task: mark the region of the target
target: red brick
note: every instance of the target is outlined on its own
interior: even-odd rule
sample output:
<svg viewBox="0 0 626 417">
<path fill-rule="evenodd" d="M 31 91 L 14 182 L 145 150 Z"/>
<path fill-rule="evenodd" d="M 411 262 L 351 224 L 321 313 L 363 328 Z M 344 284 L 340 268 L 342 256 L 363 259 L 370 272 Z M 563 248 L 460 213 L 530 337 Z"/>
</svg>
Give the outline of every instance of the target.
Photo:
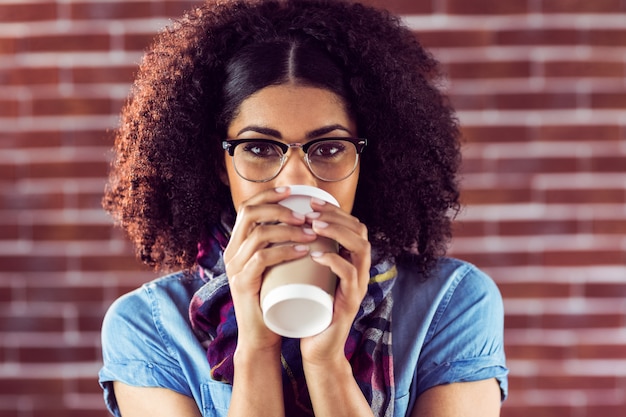
<svg viewBox="0 0 626 417">
<path fill-rule="evenodd" d="M 44 178 L 48 179 L 53 178 L 101 178 L 105 177 L 108 171 L 109 164 L 105 161 L 78 161 L 74 162 L 68 162 L 32 163 L 27 166 L 27 178 Z"/>
<path fill-rule="evenodd" d="M 541 92 L 539 93 L 525 93 L 503 94 L 494 95 L 492 107 L 501 110 L 516 110 L 553 109 L 574 109 L 578 107 L 578 93 L 557 93 Z"/>
<path fill-rule="evenodd" d="M 124 2 L 101 2 L 75 3 L 71 4 L 70 10 L 71 18 L 77 20 L 113 19 L 117 20 L 130 19 L 136 19 L 153 17 L 158 7 L 158 3 L 143 1 L 126 1 Z"/>
<path fill-rule="evenodd" d="M 624 326 L 624 321 L 621 315 L 616 313 L 596 314 L 545 314 L 541 315 L 540 324 L 542 328 L 551 329 L 575 329 L 598 328 L 616 328 L 618 329 Z"/>
<path fill-rule="evenodd" d="M 4 163 L 0 162 L 0 183 L 4 182 L 8 182 L 13 183 L 17 178 L 17 168 L 14 164 L 8 163 Z"/>
<path fill-rule="evenodd" d="M 626 76 L 625 66 L 623 62 L 619 61 L 606 61 L 594 60 L 592 61 L 587 60 L 583 61 L 555 61 L 545 62 L 543 65 L 544 77 L 556 77 L 560 78 L 569 77 L 614 77 L 618 78 Z"/>
<path fill-rule="evenodd" d="M 496 126 L 469 126 L 461 126 L 462 135 L 464 140 L 470 143 L 507 142 L 525 142 L 530 140 L 533 138 L 532 127 L 520 125 Z"/>
<path fill-rule="evenodd" d="M 30 87 L 35 86 L 49 84 L 56 85 L 59 81 L 59 76 L 58 69 L 53 67 L 41 68 L 18 67 L 13 69 L 7 70 L 0 72 L 0 84 L 11 86 L 15 86 L 17 85 Z"/>
<path fill-rule="evenodd" d="M 36 256 L 24 255 L 0 255 L 0 272 L 55 272 L 66 271 L 68 266 L 67 260 L 61 257 L 40 255 Z"/>
<path fill-rule="evenodd" d="M 124 47 L 126 51 L 143 51 L 151 45 L 154 40 L 154 34 L 128 34 L 124 36 Z"/>
<path fill-rule="evenodd" d="M 88 51 L 92 52 L 97 51 L 107 51 L 111 49 L 111 42 L 109 34 L 55 34 L 57 35 L 35 36 L 22 39 L 21 48 L 23 51 L 36 52 L 65 52 Z"/>
<path fill-rule="evenodd" d="M 532 265 L 537 263 L 534 259 L 535 255 L 525 252 L 516 252 L 496 253 L 474 252 L 473 253 L 456 251 L 454 249 L 450 251 L 451 255 L 467 261 L 476 265 L 480 265 L 481 268 L 498 267 L 512 267 L 517 266 Z"/>
<path fill-rule="evenodd" d="M 616 405 L 588 405 L 584 407 L 585 416 L 589 416 L 590 417 L 594 416 L 611 417 L 623 417 L 626 409 L 626 401 L 623 401 L 622 404 Z"/>
<path fill-rule="evenodd" d="M 542 7 L 542 11 L 546 13 L 581 13 L 616 13 L 626 11 L 626 5 L 620 0 L 596 0 L 592 1 L 582 0 L 548 0 L 540 3 Z"/>
<path fill-rule="evenodd" d="M 497 235 L 508 236 L 534 236 L 562 234 L 574 234 L 581 231 L 579 221 L 574 219 L 565 219 L 542 219 L 522 220 L 500 221 L 496 223 L 497 231 Z"/>
<path fill-rule="evenodd" d="M 39 347 L 20 347 L 15 354 L 19 363 L 60 363 L 83 362 L 94 362 L 98 360 L 98 348 L 94 346 L 63 346 L 59 347 L 47 346 Z"/>
<path fill-rule="evenodd" d="M 25 301 L 32 303 L 40 302 L 75 303 L 102 303 L 105 299 L 103 287 L 91 287 L 75 285 L 66 285 L 62 286 L 27 286 L 25 289 Z"/>
<path fill-rule="evenodd" d="M 6 99 L 0 98 L 0 117 L 17 117 L 19 113 L 19 102 L 15 100 L 11 99 Z"/>
<path fill-rule="evenodd" d="M 88 84 L 123 83 L 130 84 L 133 80 L 138 68 L 135 66 L 124 67 L 75 67 L 71 69 L 72 82 L 76 84 Z"/>
<path fill-rule="evenodd" d="M 588 171 L 606 173 L 611 172 L 618 173 L 622 173 L 626 171 L 626 153 L 621 155 L 605 155 L 592 158 L 588 158 Z"/>
<path fill-rule="evenodd" d="M 601 340 L 596 344 L 588 344 L 576 346 L 576 357 L 584 359 L 609 359 L 622 360 L 626 359 L 626 343 L 621 345 L 617 344 L 603 344 Z"/>
<path fill-rule="evenodd" d="M 9 378 L 0 378 L 0 391 L 4 395 L 22 395 L 25 393 L 46 393 L 50 395 L 56 394 L 59 395 L 63 394 L 65 384 L 62 378 L 46 378 L 42 377 L 38 378 L 28 378 L 24 376 L 23 377 Z"/>
<path fill-rule="evenodd" d="M 527 404 L 521 406 L 505 402 L 502 411 L 502 417 L 528 417 L 528 415 L 532 415 L 534 417 L 595 417 L 591 415 L 580 416 L 576 411 L 577 407 L 576 406 L 562 405 L 557 404 L 555 405 L 547 405 Z"/>
<path fill-rule="evenodd" d="M 80 332 L 100 332 L 102 326 L 102 322 L 105 312 L 104 310 L 96 311 L 92 308 L 83 308 L 78 318 L 78 328 Z"/>
<path fill-rule="evenodd" d="M 617 376 L 601 376 L 585 375 L 584 377 L 578 376 L 545 375 L 545 374 L 533 379 L 533 388 L 545 390 L 546 389 L 569 389 L 578 390 L 592 387 L 598 389 L 615 389 L 619 387 L 619 384 Z"/>
<path fill-rule="evenodd" d="M 617 29 L 607 28 L 605 29 L 596 29 L 588 31 L 587 38 L 587 43 L 593 46 L 604 46 L 623 47 L 626 43 L 626 29 Z"/>
<path fill-rule="evenodd" d="M 49 99 L 40 99 L 33 102 L 33 116 L 65 115 L 108 115 L 112 113 L 112 103 L 110 99 L 106 98 L 80 98 L 76 97 L 70 98 L 58 98 Z"/>
<path fill-rule="evenodd" d="M 73 385 L 73 391 L 82 394 L 101 394 L 102 390 L 97 381 L 92 378 L 80 378 L 75 381 Z M 100 349 L 97 349 L 97 354 L 100 355 Z"/>
<path fill-rule="evenodd" d="M 567 203 L 572 204 L 577 203 L 581 204 L 604 203 L 626 203 L 626 189 L 622 188 L 606 188 L 599 184 L 599 189 L 553 189 L 547 190 L 543 193 L 541 201 L 552 204 L 559 203 Z"/>
<path fill-rule="evenodd" d="M 0 333 L 5 332 L 28 332 L 49 333 L 54 332 L 56 333 L 64 331 L 65 326 L 64 319 L 58 316 L 52 316 L 48 314 L 41 315 L 31 312 L 25 312 L 18 315 L 11 314 L 7 315 L 4 311 L 0 315 Z M 0 387 L 0 392 L 6 393 Z"/>
<path fill-rule="evenodd" d="M 505 299 L 519 298 L 526 299 L 566 298 L 572 296 L 572 285 L 568 283 L 556 283 L 552 282 L 532 283 L 527 282 L 511 283 L 500 282 L 498 286 L 502 294 Z"/>
<path fill-rule="evenodd" d="M 111 227 L 107 225 L 64 224 L 36 224 L 31 227 L 32 238 L 36 240 L 69 241 L 81 241 L 106 240 L 111 237 Z"/>
<path fill-rule="evenodd" d="M 575 109 L 580 107 L 578 93 L 548 93 L 544 92 L 536 93 L 518 93 L 507 94 L 481 94 L 477 93 L 459 94 L 452 94 L 451 97 L 452 102 L 457 110 L 484 110 L 488 109 L 507 110 L 528 110 L 551 109 Z"/>
<path fill-rule="evenodd" d="M 492 33 L 485 30 L 450 30 L 446 29 L 436 30 L 424 30 L 418 29 L 415 34 L 421 44 L 428 48 L 469 47 L 483 47 L 491 44 Z"/>
<path fill-rule="evenodd" d="M 63 143 L 62 139 L 63 135 L 62 132 L 56 131 L 22 131 L 15 133 L 13 141 L 8 143 L 7 148 L 35 148 L 48 147 L 55 148 L 60 147 Z M 4 144 L 0 140 L 0 149 Z"/>
<path fill-rule="evenodd" d="M 469 14 L 482 15 L 505 14 L 520 14 L 528 12 L 527 1 L 503 1 L 481 0 L 468 1 L 464 0 L 446 0 L 446 12 L 450 14 Z"/>
<path fill-rule="evenodd" d="M 52 193 L 38 194 L 16 195 L 11 194 L 7 195 L 0 194 L 0 206 L 8 210 L 40 209 L 55 209 L 64 208 L 66 196 L 58 192 L 50 192 Z"/>
<path fill-rule="evenodd" d="M 538 360 L 555 360 L 555 361 L 572 358 L 573 348 L 569 346 L 539 345 L 523 345 L 507 344 L 505 343 L 507 356 L 517 358 L 515 359 Z M 553 385 L 553 389 L 559 385 Z"/>
<path fill-rule="evenodd" d="M 621 91 L 609 92 L 596 92 L 590 94 L 590 107 L 597 109 L 622 109 L 626 108 L 626 91 L 622 90 Z"/>
<path fill-rule="evenodd" d="M 0 224 L 0 241 L 5 240 L 17 240 L 20 235 L 20 231 L 19 233 L 20 228 L 15 224 Z M 0 207 L 4 207 L 1 204 Z M 0 202 L 2 201 L 0 198 Z"/>
<path fill-rule="evenodd" d="M 85 271 L 106 271 L 110 270 L 121 271 L 126 271 L 147 270 L 147 267 L 143 266 L 134 256 L 135 255 L 131 253 L 126 256 L 122 255 L 117 256 L 113 255 L 91 256 L 84 256 L 80 258 L 81 269 Z"/>
<path fill-rule="evenodd" d="M 498 31 L 494 34 L 494 44 L 503 45 L 574 45 L 579 44 L 583 39 L 583 32 L 577 29 L 550 29 L 535 28 L 529 29 L 504 30 Z"/>
<path fill-rule="evenodd" d="M 535 158 L 528 156 L 517 158 L 503 158 L 494 160 L 494 171 L 500 173 L 514 173 L 525 174 L 548 173 L 564 173 L 580 171 L 580 166 L 581 162 L 578 159 L 565 156 L 563 157 L 549 157 Z"/>
<path fill-rule="evenodd" d="M 433 11 L 432 2 L 426 1 L 402 0 L 385 0 L 383 3 L 379 0 L 362 0 L 361 3 L 377 7 L 384 7 L 394 13 L 403 14 L 431 14 Z"/>
<path fill-rule="evenodd" d="M 626 282 L 622 282 L 618 283 L 586 283 L 584 286 L 584 294 L 586 298 L 621 298 L 626 299 Z"/>
<path fill-rule="evenodd" d="M 470 205 L 504 204 L 513 203 L 521 203 L 533 200 L 532 199 L 533 191 L 527 187 L 488 188 L 478 188 L 464 187 L 462 191 L 461 199 L 465 205 Z"/>
<path fill-rule="evenodd" d="M 6 55 L 15 54 L 18 50 L 17 45 L 16 47 L 17 41 L 15 38 L 10 38 L 6 37 L 8 38 L 0 38 L 0 55 Z M 2 7 L 1 4 L 0 7 Z"/>
<path fill-rule="evenodd" d="M 626 236 L 626 219 L 614 220 L 609 220 L 595 219 L 591 221 L 591 231 L 595 234 L 617 234 Z M 618 202 L 622 202 L 623 198 L 615 201 Z"/>
<path fill-rule="evenodd" d="M 547 125 L 539 127 L 538 139 L 545 141 L 576 141 L 580 140 L 589 141 L 620 141 L 620 126 L 616 125 L 595 125 L 591 124 L 579 125 L 570 125 L 564 124 L 562 125 Z"/>
<path fill-rule="evenodd" d="M 550 266 L 578 266 L 601 265 L 623 265 L 626 261 L 626 253 L 618 247 L 611 250 L 592 249 L 581 251 L 551 250 L 544 252 L 543 257 L 543 265 Z"/>
<path fill-rule="evenodd" d="M 165 16 L 172 17 L 176 17 L 181 15 L 185 12 L 189 10 L 198 5 L 198 2 L 194 0 L 164 0 L 165 12 Z M 411 1 L 409 0 L 396 0 L 399 1 Z M 390 3 L 393 3 L 394 0 L 391 0 Z M 378 3 L 379 5 L 378 0 L 374 0 Z"/>
<path fill-rule="evenodd" d="M 519 61 L 490 61 L 468 62 L 455 62 L 446 64 L 447 72 L 451 78 L 458 79 L 490 79 L 513 78 L 523 78 L 530 77 L 532 64 L 528 61 L 521 60 Z"/>
<path fill-rule="evenodd" d="M 18 2 L 11 4 L 4 4 L 0 3 L 0 22 L 10 23 L 15 22 L 32 22 L 56 19 L 57 5 L 53 2 L 39 2 L 27 3 Z"/>
</svg>

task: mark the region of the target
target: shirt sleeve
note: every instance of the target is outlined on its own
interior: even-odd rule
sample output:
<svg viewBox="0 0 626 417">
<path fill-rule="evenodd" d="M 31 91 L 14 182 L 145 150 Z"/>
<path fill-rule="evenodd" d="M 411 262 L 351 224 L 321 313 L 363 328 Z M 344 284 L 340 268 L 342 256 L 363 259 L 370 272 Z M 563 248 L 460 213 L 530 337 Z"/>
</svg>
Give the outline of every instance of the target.
<svg viewBox="0 0 626 417">
<path fill-rule="evenodd" d="M 449 287 L 438 305 L 424 341 L 417 368 L 418 395 L 434 386 L 458 382 L 468 382 L 496 378 L 500 385 L 502 401 L 506 398 L 508 389 L 503 340 L 504 313 L 501 295 L 495 283 L 487 275 L 470 265 L 463 274 L 459 274 Z"/>
<path fill-rule="evenodd" d="M 120 415 L 113 388 L 113 381 L 118 381 L 128 385 L 142 387 L 158 387 L 167 388 L 188 396 L 192 395 L 185 381 L 178 362 L 174 358 L 161 325 L 157 319 L 159 306 L 151 292 L 150 287 L 145 286 L 120 298 L 111 305 L 104 318 L 102 329 L 103 366 L 99 373 L 99 381 L 104 391 L 105 403 L 112 414 L 119 417 Z"/>
</svg>

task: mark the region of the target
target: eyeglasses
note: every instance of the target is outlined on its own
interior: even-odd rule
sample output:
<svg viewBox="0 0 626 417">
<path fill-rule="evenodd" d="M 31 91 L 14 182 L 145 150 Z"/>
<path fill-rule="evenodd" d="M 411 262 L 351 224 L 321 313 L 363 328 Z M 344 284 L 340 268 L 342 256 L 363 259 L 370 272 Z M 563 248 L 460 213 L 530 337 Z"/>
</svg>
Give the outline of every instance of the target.
<svg viewBox="0 0 626 417">
<path fill-rule="evenodd" d="M 355 170 L 358 164 L 359 157 L 367 143 L 367 139 L 336 137 L 330 138 L 326 137 L 309 141 L 303 144 L 299 143 L 288 144 L 270 139 L 250 139 L 226 140 L 222 142 L 223 149 L 227 151 L 232 158 L 235 170 L 240 177 L 252 182 L 266 182 L 275 178 L 281 171 L 287 159 L 286 154 L 290 148 L 301 148 L 304 153 L 304 159 L 308 168 L 314 176 L 323 181 L 333 182 L 342 180 L 350 176 Z"/>
</svg>

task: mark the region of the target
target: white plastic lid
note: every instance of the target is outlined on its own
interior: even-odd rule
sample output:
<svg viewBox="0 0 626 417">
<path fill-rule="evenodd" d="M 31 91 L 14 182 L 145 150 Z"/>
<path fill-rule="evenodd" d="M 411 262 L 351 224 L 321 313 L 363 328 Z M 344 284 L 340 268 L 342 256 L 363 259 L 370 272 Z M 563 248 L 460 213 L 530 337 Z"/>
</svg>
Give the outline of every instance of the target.
<svg viewBox="0 0 626 417">
<path fill-rule="evenodd" d="M 291 192 L 289 196 L 279 202 L 282 205 L 302 214 L 306 214 L 312 212 L 313 210 L 310 205 L 310 199 L 314 197 L 332 204 L 339 207 L 338 201 L 329 193 L 319 188 L 305 185 L 292 185 L 290 188 Z"/>
<path fill-rule="evenodd" d="M 331 324 L 333 309 L 333 298 L 327 293 L 315 285 L 299 284 L 289 284 L 275 288 L 266 295 L 262 302 L 262 308 L 264 320 L 268 328 L 281 336 L 293 338 L 301 338 L 313 336 L 325 330 Z"/>
</svg>

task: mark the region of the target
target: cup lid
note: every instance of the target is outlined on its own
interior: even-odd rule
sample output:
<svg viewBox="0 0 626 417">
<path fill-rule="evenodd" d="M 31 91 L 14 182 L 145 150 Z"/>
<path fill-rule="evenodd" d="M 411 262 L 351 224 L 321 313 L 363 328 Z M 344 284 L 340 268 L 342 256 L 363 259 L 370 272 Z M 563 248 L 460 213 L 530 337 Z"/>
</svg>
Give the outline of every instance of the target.
<svg viewBox="0 0 626 417">
<path fill-rule="evenodd" d="M 290 188 L 291 192 L 289 196 L 279 202 L 279 204 L 289 208 L 294 211 L 304 214 L 312 212 L 313 210 L 310 205 L 310 199 L 314 197 L 332 204 L 338 207 L 339 205 L 338 201 L 329 193 L 319 188 L 305 185 L 291 185 Z"/>
</svg>

